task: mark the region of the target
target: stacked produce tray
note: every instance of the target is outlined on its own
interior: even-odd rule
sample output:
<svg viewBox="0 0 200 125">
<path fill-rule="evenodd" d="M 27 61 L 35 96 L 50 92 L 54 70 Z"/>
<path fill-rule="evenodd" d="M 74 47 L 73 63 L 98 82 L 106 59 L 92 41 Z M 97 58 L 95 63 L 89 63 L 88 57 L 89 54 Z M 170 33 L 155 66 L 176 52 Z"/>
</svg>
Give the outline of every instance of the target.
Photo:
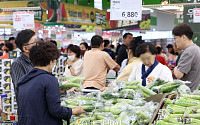
<svg viewBox="0 0 200 125">
<path fill-rule="evenodd" d="M 0 91 L 1 97 L 1 110 L 2 108 L 1 116 L 1 120 L 2 122 L 9 121 L 13 120 L 14 122 L 17 118 L 17 105 L 15 97 L 14 89 L 10 74 L 10 68 L 13 61 L 13 59 L 1 59 L 0 62 L 0 75 L 1 79 L 0 81 L 1 85 L 0 89 L 2 90 Z"/>
<path fill-rule="evenodd" d="M 199 125 L 200 123 L 200 110 L 199 112 L 200 106 L 200 95 L 184 94 L 179 94 L 177 95 L 170 95 L 166 98 L 162 100 L 164 100 L 160 107 L 159 106 L 159 111 L 155 113 L 150 123 L 150 124 L 157 125 L 181 125 L 188 124 Z"/>
</svg>

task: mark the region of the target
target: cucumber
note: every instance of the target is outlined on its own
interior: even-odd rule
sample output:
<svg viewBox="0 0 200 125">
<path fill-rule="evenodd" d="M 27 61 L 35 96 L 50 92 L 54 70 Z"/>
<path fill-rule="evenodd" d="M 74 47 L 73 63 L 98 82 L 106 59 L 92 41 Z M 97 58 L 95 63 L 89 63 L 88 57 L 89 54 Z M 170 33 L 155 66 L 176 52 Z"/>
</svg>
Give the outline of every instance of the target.
<svg viewBox="0 0 200 125">
<path fill-rule="evenodd" d="M 74 87 L 80 88 L 80 84 L 72 83 L 68 83 L 61 85 L 60 88 L 64 89 Z"/>
<path fill-rule="evenodd" d="M 125 89 L 131 89 L 136 90 L 137 88 L 137 86 L 126 86 Z"/>
<path fill-rule="evenodd" d="M 145 86 L 139 85 L 138 86 L 142 91 L 150 96 L 157 94 L 158 93 L 156 93 L 149 89 L 144 87 Z"/>
<path fill-rule="evenodd" d="M 93 112 L 91 111 L 95 109 L 95 107 L 93 106 L 87 105 L 83 105 L 82 107 L 84 111 L 89 112 Z M 78 106 L 72 105 L 67 105 L 68 108 L 72 108 L 73 109 L 77 107 Z"/>
<path fill-rule="evenodd" d="M 160 88 L 160 92 L 164 93 L 169 92 L 170 92 L 174 89 L 180 86 L 181 85 L 171 85 L 167 86 L 163 86 Z"/>
</svg>

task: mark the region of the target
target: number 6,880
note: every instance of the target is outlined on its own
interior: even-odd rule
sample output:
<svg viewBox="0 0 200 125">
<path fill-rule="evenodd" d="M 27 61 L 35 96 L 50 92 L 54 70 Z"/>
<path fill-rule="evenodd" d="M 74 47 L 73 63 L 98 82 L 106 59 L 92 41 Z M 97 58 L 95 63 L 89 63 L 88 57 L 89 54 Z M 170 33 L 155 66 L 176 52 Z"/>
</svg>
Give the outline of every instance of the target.
<svg viewBox="0 0 200 125">
<path fill-rule="evenodd" d="M 126 17 L 124 18 L 129 17 L 137 17 L 138 16 L 138 12 L 122 12 L 122 17 Z"/>
</svg>

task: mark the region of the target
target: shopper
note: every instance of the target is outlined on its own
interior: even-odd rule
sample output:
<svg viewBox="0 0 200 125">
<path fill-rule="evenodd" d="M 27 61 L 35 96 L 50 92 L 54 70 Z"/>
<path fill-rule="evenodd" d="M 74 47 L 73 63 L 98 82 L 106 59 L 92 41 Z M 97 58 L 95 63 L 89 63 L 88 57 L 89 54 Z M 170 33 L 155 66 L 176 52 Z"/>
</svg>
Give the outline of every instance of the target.
<svg viewBox="0 0 200 125">
<path fill-rule="evenodd" d="M 11 43 L 4 43 L 6 44 L 2 47 L 3 53 L 2 57 L 1 55 L 0 58 L 1 59 L 9 59 L 9 51 L 13 51 L 13 44 Z"/>
<path fill-rule="evenodd" d="M 15 86 L 15 85 L 21 77 L 28 73 L 29 71 L 33 69 L 33 66 L 29 58 L 29 51 L 32 47 L 32 46 L 36 45 L 36 43 L 38 40 L 37 35 L 36 37 L 35 32 L 29 29 L 27 29 L 19 32 L 16 38 L 16 40 L 15 42 L 17 46 L 22 52 L 21 56 L 14 60 L 14 61 L 11 66 L 11 73 L 12 81 L 14 84 L 14 88 Z"/>
<path fill-rule="evenodd" d="M 138 45 L 138 43 L 136 43 L 133 39 L 129 45 L 127 53 L 128 51 L 128 58 L 129 62 L 128 60 L 127 64 L 121 72 L 120 70 L 117 78 L 117 80 L 124 81 L 128 81 L 128 79 L 132 71 L 132 70 L 135 66 L 136 65 L 142 62 L 141 61 L 140 59 L 136 57 L 135 52 Z M 121 71 L 121 68 L 120 69 Z"/>
<path fill-rule="evenodd" d="M 154 81 L 158 78 L 162 79 L 166 81 L 173 81 L 172 74 L 168 67 L 158 62 L 156 58 L 156 49 L 152 43 L 148 42 L 147 43 L 143 43 L 138 46 L 136 50 L 136 56 L 140 58 L 142 62 L 143 63 L 138 64 L 134 67 L 130 76 L 128 80 L 129 81 L 133 81 L 138 80 L 136 81 L 141 81 L 143 86 L 145 86 L 150 83 Z"/>
<path fill-rule="evenodd" d="M 81 57 L 82 58 L 83 58 L 86 51 L 88 51 L 89 47 L 87 43 L 85 42 L 84 42 L 80 44 L 81 54 L 80 53 Z"/>
<path fill-rule="evenodd" d="M 69 125 L 69 121 L 71 117 L 71 115 L 79 115 L 85 112 L 80 105 L 74 109 L 69 108 L 65 107 L 62 107 L 60 101 L 59 84 L 57 79 L 50 73 L 60 55 L 59 51 L 55 45 L 49 42 L 38 42 L 35 46 L 30 49 L 30 53 L 29 56 L 31 61 L 34 66 L 34 67 L 30 72 L 20 79 L 18 83 L 17 84 L 17 93 L 18 115 L 19 119 L 18 121 L 20 125 L 62 125 L 62 119 L 67 120 Z"/>
<path fill-rule="evenodd" d="M 88 89 L 102 89 L 105 87 L 106 79 L 107 70 L 108 72 L 110 68 L 117 72 L 119 71 L 120 67 L 109 55 L 109 54 L 103 51 L 103 38 L 100 36 L 96 35 L 92 37 L 91 41 L 91 45 L 92 49 L 89 51 L 85 53 L 84 60 L 84 77 L 85 79 L 83 83 L 83 88 Z"/>
<path fill-rule="evenodd" d="M 173 48 L 176 54 L 177 52 L 178 54 L 178 56 L 176 60 L 176 66 L 177 66 L 179 61 L 182 54 L 182 50 L 178 48 L 177 47 L 176 43 L 174 43 Z"/>
<path fill-rule="evenodd" d="M 62 74 L 66 77 L 75 76 L 83 77 L 83 61 L 84 60 L 80 59 L 80 51 L 81 51 L 79 47 L 80 46 L 70 44 L 67 48 L 67 52 L 68 56 L 67 63 L 64 74 Z"/>
<path fill-rule="evenodd" d="M 111 57 L 114 61 L 115 58 L 115 55 L 114 50 L 113 52 L 110 48 L 110 41 L 108 40 L 104 40 L 104 47 L 103 51 L 107 52 Z"/>
<path fill-rule="evenodd" d="M 123 43 L 119 50 L 117 57 L 117 62 L 121 67 L 121 64 L 123 60 L 128 58 L 128 56 L 126 50 L 127 50 L 130 43 L 133 38 L 133 35 L 130 33 L 125 33 L 123 36 Z"/>
<path fill-rule="evenodd" d="M 173 48 L 168 57 L 168 63 L 170 61 L 175 63 L 177 58 L 177 54 L 174 50 Z"/>
<path fill-rule="evenodd" d="M 0 56 L 4 55 L 3 54 L 3 52 L 2 48 L 4 45 L 4 43 L 1 43 L 0 46 Z"/>
<path fill-rule="evenodd" d="M 196 90 L 198 88 L 200 81 L 200 62 L 199 64 L 200 58 L 200 49 L 197 45 L 193 43 L 192 39 L 193 35 L 193 31 L 192 31 L 191 27 L 186 24 L 181 24 L 175 27 L 174 28 L 172 32 L 173 33 L 175 42 L 178 48 L 183 50 L 183 52 L 178 63 L 178 66 L 174 68 L 174 73 L 176 77 L 176 78 L 180 79 L 184 81 L 190 81 L 191 83 L 192 84 L 187 84 L 191 90 L 192 91 Z"/>
<path fill-rule="evenodd" d="M 9 42 L 13 44 L 13 51 L 21 52 L 21 51 L 17 46 L 15 42 L 15 37 L 10 37 L 9 40 Z"/>
<path fill-rule="evenodd" d="M 156 58 L 161 64 L 166 65 L 165 59 L 161 54 L 162 48 L 160 47 L 156 47 L 157 53 Z"/>
<path fill-rule="evenodd" d="M 57 48 L 57 42 L 54 40 L 50 40 L 49 42 L 53 43 Z"/>
<path fill-rule="evenodd" d="M 173 49 L 173 45 L 172 44 L 168 44 L 167 46 L 168 52 L 167 51 L 167 56 L 169 56 L 169 55 Z"/>
</svg>

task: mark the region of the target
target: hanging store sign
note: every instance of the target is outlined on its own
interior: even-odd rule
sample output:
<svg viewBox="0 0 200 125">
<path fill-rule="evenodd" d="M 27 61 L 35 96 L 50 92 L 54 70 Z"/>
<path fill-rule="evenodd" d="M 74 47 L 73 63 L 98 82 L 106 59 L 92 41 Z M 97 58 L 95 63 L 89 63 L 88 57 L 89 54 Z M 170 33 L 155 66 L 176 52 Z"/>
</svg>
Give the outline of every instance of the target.
<svg viewBox="0 0 200 125">
<path fill-rule="evenodd" d="M 35 24 L 34 23 L 34 12 L 14 12 L 13 15 L 13 23 L 14 29 L 33 29 Z"/>
<path fill-rule="evenodd" d="M 111 20 L 137 20 L 137 21 L 141 20 L 142 12 L 142 0 L 111 0 L 111 8 L 110 6 L 111 12 Z"/>
<path fill-rule="evenodd" d="M 30 1 L 14 1 L 10 2 L 11 1 L 7 2 L 0 2 L 0 24 L 4 24 L 7 23 L 12 24 L 13 22 L 13 12 L 19 12 L 26 11 L 27 8 L 29 11 L 30 12 L 34 12 L 34 19 L 36 23 L 41 23 L 46 22 L 47 18 L 46 9 L 47 11 L 47 2 Z M 38 10 L 39 9 L 34 9 L 34 7 L 37 8 L 42 8 Z M 33 9 L 32 11 L 30 8 L 31 6 Z"/>
<path fill-rule="evenodd" d="M 196 23 L 200 23 L 200 8 L 194 8 L 193 11 L 193 22 Z"/>
<path fill-rule="evenodd" d="M 106 12 L 104 11 L 89 7 L 87 7 L 76 5 L 68 4 L 63 2 L 57 3 L 52 1 L 48 1 L 47 3 L 48 13 L 48 22 L 58 22 L 66 24 L 83 25 L 97 26 L 99 27 L 106 28 L 110 28 L 108 21 L 106 17 Z"/>
</svg>

